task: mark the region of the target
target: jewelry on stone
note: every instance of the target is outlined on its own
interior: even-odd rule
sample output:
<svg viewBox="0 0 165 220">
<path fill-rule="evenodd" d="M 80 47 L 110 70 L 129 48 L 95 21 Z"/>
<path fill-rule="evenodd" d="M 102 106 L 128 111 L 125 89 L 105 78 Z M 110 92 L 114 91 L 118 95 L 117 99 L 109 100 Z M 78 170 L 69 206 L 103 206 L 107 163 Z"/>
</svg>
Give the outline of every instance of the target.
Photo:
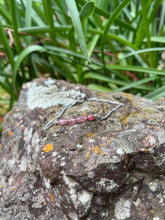
<svg viewBox="0 0 165 220">
<path fill-rule="evenodd" d="M 45 129 L 48 129 L 55 124 L 64 125 L 68 124 L 73 125 L 77 123 L 81 123 L 88 120 L 88 121 L 92 121 L 96 119 L 100 121 L 107 119 L 111 114 L 113 112 L 119 108 L 123 105 L 124 105 L 123 103 L 107 100 L 103 99 L 89 98 L 86 97 L 86 94 L 80 94 L 77 96 L 72 96 L 68 95 L 69 98 L 72 98 L 77 99 L 74 102 L 68 105 L 63 109 L 59 115 L 54 118 L 49 122 L 45 125 Z M 59 119 L 64 113 L 68 108 L 70 108 L 79 103 L 82 103 L 86 101 L 103 102 L 104 102 L 117 105 L 117 106 L 110 110 L 105 116 L 101 116 L 97 114 L 89 114 L 86 116 L 82 116 L 72 117 L 68 119 L 63 118 Z"/>
</svg>

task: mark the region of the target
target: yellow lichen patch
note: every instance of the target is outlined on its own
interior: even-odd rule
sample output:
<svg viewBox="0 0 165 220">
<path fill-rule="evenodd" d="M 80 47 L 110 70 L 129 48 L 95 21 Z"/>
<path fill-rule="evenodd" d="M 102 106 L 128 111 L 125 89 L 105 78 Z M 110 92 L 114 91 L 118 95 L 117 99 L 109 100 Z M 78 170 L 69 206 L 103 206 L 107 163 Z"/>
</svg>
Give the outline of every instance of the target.
<svg viewBox="0 0 165 220">
<path fill-rule="evenodd" d="M 10 189 L 15 190 L 16 188 L 16 186 L 11 186 L 13 187 L 9 187 Z"/>
<path fill-rule="evenodd" d="M 120 120 L 125 126 L 128 122 L 129 117 L 124 115 L 120 117 Z"/>
<path fill-rule="evenodd" d="M 104 151 L 97 146 L 97 147 L 94 148 L 94 151 L 97 155 L 104 154 Z"/>
<path fill-rule="evenodd" d="M 4 185 L 0 185 L 0 188 L 4 187 L 2 186 Z"/>
<path fill-rule="evenodd" d="M 44 146 L 43 150 L 44 152 L 48 152 L 52 150 L 53 150 L 53 148 L 52 144 L 48 144 Z"/>
<path fill-rule="evenodd" d="M 49 193 L 49 195 L 53 203 L 55 201 L 54 198 L 54 196 L 53 195 Z"/>
<path fill-rule="evenodd" d="M 92 138 L 96 135 L 93 133 L 88 133 L 86 136 L 89 138 Z"/>
<path fill-rule="evenodd" d="M 163 101 L 164 99 L 165 98 L 161 97 L 157 100 L 159 101 Z"/>
<path fill-rule="evenodd" d="M 13 111 L 11 111 L 10 114 L 13 115 Z"/>
<path fill-rule="evenodd" d="M 88 154 L 87 152 L 86 158 L 88 158 L 89 157 L 91 153 L 91 149 L 89 149 Z"/>
<path fill-rule="evenodd" d="M 152 208 L 150 211 L 153 215 L 154 211 Z"/>
<path fill-rule="evenodd" d="M 147 153 L 148 151 L 148 149 L 143 149 L 143 152 Z"/>
<path fill-rule="evenodd" d="M 11 130 L 10 132 L 9 130 L 8 135 L 11 136 L 13 132 Z"/>
<path fill-rule="evenodd" d="M 125 96 L 132 102 L 133 102 L 133 98 L 132 97 L 134 96 L 128 93 L 124 93 Z"/>
<path fill-rule="evenodd" d="M 46 202 L 44 201 L 43 205 L 46 205 Z"/>
</svg>

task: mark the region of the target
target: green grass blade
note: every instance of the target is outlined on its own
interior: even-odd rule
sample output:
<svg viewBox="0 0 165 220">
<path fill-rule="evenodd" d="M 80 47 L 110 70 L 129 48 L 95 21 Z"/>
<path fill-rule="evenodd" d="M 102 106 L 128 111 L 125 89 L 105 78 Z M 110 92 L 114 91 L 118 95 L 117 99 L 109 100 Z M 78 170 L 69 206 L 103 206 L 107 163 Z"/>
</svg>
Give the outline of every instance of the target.
<svg viewBox="0 0 165 220">
<path fill-rule="evenodd" d="M 41 26 L 35 26 L 27 28 L 28 27 L 23 28 L 19 28 L 20 35 L 22 33 L 20 32 L 33 35 L 39 34 L 40 36 L 42 33 L 46 33 L 49 32 L 49 26 L 45 26 L 47 25 L 43 26 L 39 27 Z M 63 26 L 55 27 L 55 31 L 58 32 L 65 32 L 70 30 L 72 26 L 68 25 L 61 25 Z"/>
<path fill-rule="evenodd" d="M 4 72 L 0 72 L 0 76 L 4 76 L 6 78 L 11 78 L 12 76 L 12 75 Z"/>
<path fill-rule="evenodd" d="M 75 1 L 76 0 L 65 0 L 66 3 L 71 16 L 74 27 L 76 31 L 79 43 L 82 51 L 86 59 L 90 62 L 90 58 L 88 57 L 88 53 L 86 44 L 84 35 L 80 19 L 79 15 Z"/>
<path fill-rule="evenodd" d="M 155 68 L 148 68 L 136 66 L 122 65 L 107 65 L 106 66 L 110 68 L 108 69 L 117 70 L 123 70 L 137 72 L 146 73 L 156 75 L 160 75 L 165 76 L 165 71 L 163 70 L 159 70 Z"/>
<path fill-rule="evenodd" d="M 137 55 L 138 54 L 150 52 L 157 51 L 165 51 L 165 47 L 158 47 L 154 48 L 149 48 L 136 51 L 129 53 L 128 55 L 124 56 L 118 60 L 120 60 L 125 59 L 131 56 Z"/>
<path fill-rule="evenodd" d="M 9 88 L 4 82 L 0 81 L 0 85 L 11 97 L 15 100 L 17 100 L 18 97 L 17 96 L 14 92 L 14 91 Z"/>
<path fill-rule="evenodd" d="M 161 11 L 160 16 L 159 29 L 159 33 L 160 31 L 164 25 L 165 19 L 165 0 L 163 0 L 162 3 Z"/>
<path fill-rule="evenodd" d="M 134 31 L 135 33 L 136 29 L 134 27 L 129 24 L 125 22 L 120 19 L 116 18 L 115 23 L 119 25 L 119 26 L 124 28 L 130 31 Z M 112 15 L 111 14 L 104 10 L 96 6 L 95 7 L 95 12 L 100 16 L 105 16 L 103 17 L 110 19 L 108 18 Z M 77 0 L 78 3 L 82 4 L 82 5 L 86 3 L 86 1 L 84 0 Z"/>
<path fill-rule="evenodd" d="M 96 84 L 88 84 L 87 87 L 93 90 L 104 92 L 111 92 L 112 90 L 110 88 L 106 87 Z"/>
<path fill-rule="evenodd" d="M 83 22 L 85 20 L 94 12 L 95 6 L 93 1 L 89 2 L 87 2 L 82 8 L 80 12 L 80 20 Z"/>
<path fill-rule="evenodd" d="M 8 9 L 7 11 L 3 4 L 0 4 L 0 13 L 3 18 L 3 20 L 4 18 L 7 24 L 11 24 L 11 18 L 8 12 Z"/>
<path fill-rule="evenodd" d="M 0 23 L 0 31 L 1 41 L 3 45 L 3 47 L 5 51 L 7 56 L 12 68 L 14 68 L 14 60 L 12 51 L 9 45 L 8 40 L 4 32 L 3 27 L 1 23 L 1 20 Z"/>
<path fill-rule="evenodd" d="M 27 3 L 26 7 L 25 20 L 25 27 L 30 27 L 31 25 L 31 21 L 32 7 L 32 0 L 28 0 Z M 26 41 L 27 45 L 30 45 L 31 41 L 31 37 L 29 36 L 27 36 Z"/>
<path fill-rule="evenodd" d="M 145 30 L 144 30 L 146 34 L 147 40 L 147 47 L 149 48 L 151 47 L 150 32 L 149 27 L 149 23 L 147 15 L 147 9 L 148 11 L 147 6 L 147 5 L 145 0 L 140 0 L 142 8 L 142 12 L 144 24 Z M 149 54 L 150 66 L 152 67 L 153 60 L 152 59 L 152 55 L 150 51 Z"/>
<path fill-rule="evenodd" d="M 161 97 L 165 97 L 165 86 L 161 87 L 157 89 L 156 89 L 152 92 L 146 95 L 145 97 L 151 99 L 156 100 Z"/>
<path fill-rule="evenodd" d="M 138 50 L 138 48 L 128 41 L 124 39 L 124 38 L 111 33 L 108 33 L 107 36 L 107 38 L 109 38 L 117 41 L 123 44 L 124 45 L 126 45 L 130 47 L 135 50 Z M 89 33 L 103 35 L 103 31 L 95 29 L 89 29 L 89 31 L 88 29 Z"/>
<path fill-rule="evenodd" d="M 87 79 L 89 78 L 94 79 L 101 81 L 112 83 L 117 84 L 115 85 L 127 86 L 128 84 L 128 82 L 120 81 L 122 80 L 113 79 L 110 77 L 109 77 L 95 73 L 88 73 L 84 75 L 84 78 Z M 151 91 L 155 88 L 149 86 L 141 85 L 136 85 L 133 87 L 139 89 L 144 90 Z"/>
<path fill-rule="evenodd" d="M 152 76 L 154 77 L 149 77 L 132 83 L 130 83 L 127 85 L 118 89 L 115 90 L 113 90 L 118 92 L 121 91 L 119 92 L 124 91 L 131 88 L 135 88 L 135 87 L 144 83 L 147 83 L 151 81 L 155 80 L 159 78 L 158 76 Z"/>
<path fill-rule="evenodd" d="M 101 46 L 101 52 L 102 60 L 103 64 L 105 64 L 104 57 L 104 47 L 106 38 L 109 31 L 110 27 L 114 21 L 122 11 L 124 7 L 125 7 L 132 1 L 130 0 L 123 0 L 118 6 L 112 14 L 108 20 L 106 25 L 105 26 L 104 32 L 102 37 Z"/>
<path fill-rule="evenodd" d="M 45 16 L 46 16 L 49 27 L 50 38 L 52 39 L 54 45 L 55 43 L 56 45 L 56 37 L 55 32 L 56 34 L 55 30 L 54 25 L 53 13 L 52 0 L 43 0 L 44 10 Z"/>
<path fill-rule="evenodd" d="M 19 37 L 18 29 L 17 18 L 16 9 L 16 5 L 15 0 L 9 0 L 9 4 L 10 8 L 11 18 L 13 30 L 14 38 L 17 52 L 18 55 L 21 51 L 21 47 Z"/>
<path fill-rule="evenodd" d="M 19 54 L 19 56 L 18 56 L 16 61 L 15 64 L 12 77 L 12 84 L 14 90 L 15 88 L 15 84 L 17 72 L 21 63 L 25 58 L 26 57 L 31 53 L 35 51 L 40 52 L 46 52 L 46 49 L 42 47 L 37 45 L 32 45 L 34 46 L 30 46 L 28 47 Z"/>
</svg>

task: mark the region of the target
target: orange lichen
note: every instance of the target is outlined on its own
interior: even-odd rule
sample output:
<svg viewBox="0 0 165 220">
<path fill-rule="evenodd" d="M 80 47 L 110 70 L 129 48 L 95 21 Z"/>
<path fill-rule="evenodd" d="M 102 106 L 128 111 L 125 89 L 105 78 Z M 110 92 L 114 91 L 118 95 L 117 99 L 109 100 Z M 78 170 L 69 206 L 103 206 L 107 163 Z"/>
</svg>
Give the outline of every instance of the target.
<svg viewBox="0 0 165 220">
<path fill-rule="evenodd" d="M 88 133 L 86 136 L 89 138 L 92 138 L 96 135 L 93 133 Z"/>
<path fill-rule="evenodd" d="M 134 96 L 128 93 L 124 93 L 125 96 L 132 102 L 133 102 L 133 98 L 132 97 Z"/>
<path fill-rule="evenodd" d="M 10 132 L 9 130 L 8 135 L 11 136 L 13 132 L 11 130 Z"/>
<path fill-rule="evenodd" d="M 104 151 L 97 146 L 97 147 L 94 148 L 94 151 L 97 155 L 104 154 Z"/>
<path fill-rule="evenodd" d="M 148 149 L 143 149 L 143 152 L 147 153 L 148 151 Z"/>
<path fill-rule="evenodd" d="M 0 188 L 4 187 L 2 186 L 4 185 L 0 185 Z"/>
<path fill-rule="evenodd" d="M 46 205 L 46 202 L 44 201 L 43 205 Z"/>
<path fill-rule="evenodd" d="M 86 158 L 88 158 L 89 157 L 91 153 L 91 149 L 89 149 L 88 154 L 87 152 Z"/>
<path fill-rule="evenodd" d="M 13 186 L 11 187 L 8 188 L 14 190 L 16 189 L 16 186 Z"/>
<path fill-rule="evenodd" d="M 0 143 L 0 148 L 1 150 L 2 146 Z"/>
<path fill-rule="evenodd" d="M 52 150 L 53 150 L 53 148 L 52 144 L 48 144 L 44 146 L 43 150 L 44 152 L 48 152 Z"/>
<path fill-rule="evenodd" d="M 17 127 L 18 125 L 16 122 L 15 126 Z"/>
<path fill-rule="evenodd" d="M 152 208 L 150 211 L 153 215 L 154 211 Z"/>
<path fill-rule="evenodd" d="M 54 198 L 54 196 L 53 195 L 49 193 L 49 195 L 53 203 L 55 201 Z"/>
<path fill-rule="evenodd" d="M 23 138 L 24 139 L 28 136 L 26 135 L 24 135 Z"/>
<path fill-rule="evenodd" d="M 13 115 L 13 111 L 11 111 L 10 114 Z"/>
<path fill-rule="evenodd" d="M 161 97 L 157 100 L 159 101 L 163 101 L 164 99 L 165 98 Z"/>
</svg>

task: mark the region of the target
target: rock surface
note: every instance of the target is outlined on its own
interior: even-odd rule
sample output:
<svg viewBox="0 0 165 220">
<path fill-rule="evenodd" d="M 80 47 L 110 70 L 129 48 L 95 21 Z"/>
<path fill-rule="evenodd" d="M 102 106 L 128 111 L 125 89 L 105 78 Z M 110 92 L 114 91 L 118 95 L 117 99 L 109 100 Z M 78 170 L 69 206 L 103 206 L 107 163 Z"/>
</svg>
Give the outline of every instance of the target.
<svg viewBox="0 0 165 220">
<path fill-rule="evenodd" d="M 97 220 L 117 220 L 121 219 L 140 220 L 165 220 L 165 214 L 165 102 L 164 98 L 154 101 L 124 93 L 104 93 L 93 91 L 81 85 L 70 84 L 66 82 L 47 79 L 38 79 L 23 86 L 19 100 L 15 107 L 6 115 L 0 147 L 0 219 L 9 220 L 35 219 L 46 220 L 74 220 L 78 219 Z M 73 96 L 78 96 L 85 93 L 90 98 L 105 99 L 124 103 L 108 119 L 101 121 L 87 121 L 73 125 L 55 125 L 46 130 L 45 124 L 60 113 L 66 106 L 74 102 Z M 115 105 L 94 102 L 84 102 L 68 109 L 64 114 L 65 118 L 82 115 L 93 114 L 105 115 Z"/>
</svg>

